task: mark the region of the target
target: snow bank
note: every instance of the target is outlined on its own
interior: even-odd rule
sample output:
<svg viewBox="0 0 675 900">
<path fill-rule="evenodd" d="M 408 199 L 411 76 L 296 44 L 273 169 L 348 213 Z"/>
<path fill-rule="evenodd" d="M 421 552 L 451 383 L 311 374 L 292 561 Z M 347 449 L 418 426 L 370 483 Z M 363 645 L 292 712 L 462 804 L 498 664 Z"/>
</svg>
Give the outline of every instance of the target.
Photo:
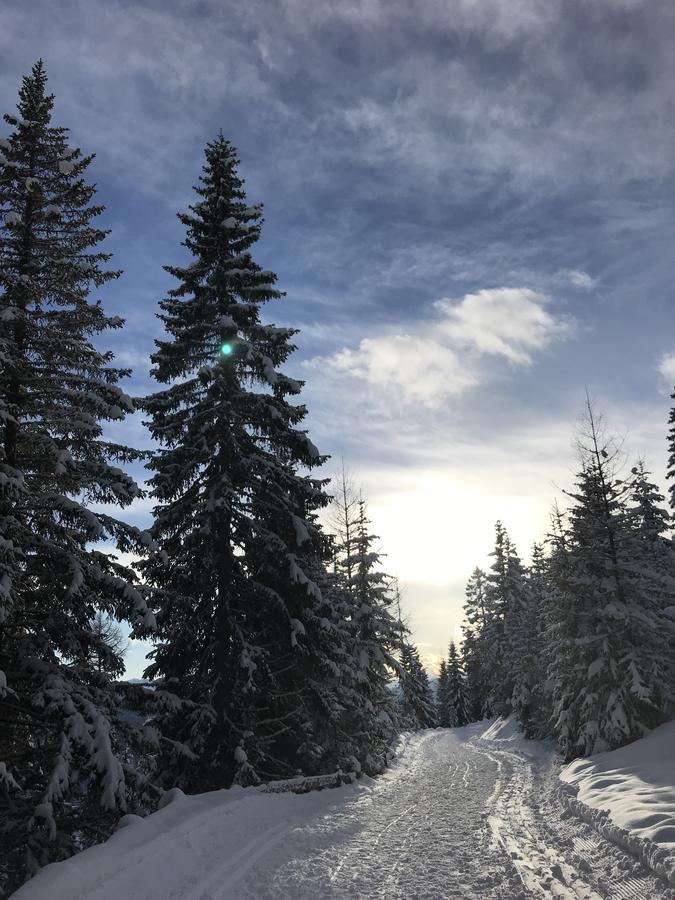
<svg viewBox="0 0 675 900">
<path fill-rule="evenodd" d="M 177 788 L 165 794 L 160 809 L 144 818 L 130 814 L 122 818 L 115 833 L 104 843 L 94 846 L 65 861 L 48 865 L 12 895 L 12 900 L 119 900 L 124 897 L 143 900 L 173 897 L 189 900 L 202 896 L 202 891 L 192 891 L 201 868 L 219 860 L 229 860 L 232 877 L 239 877 L 265 854 L 273 852 L 293 828 L 301 827 L 312 817 L 326 814 L 348 794 L 366 790 L 370 778 L 346 785 L 338 790 L 325 790 L 308 793 L 278 792 L 297 780 L 289 781 L 249 788 L 238 787 L 195 795 L 186 795 Z M 237 896 L 227 891 L 227 879 L 220 873 L 216 897 Z M 347 779 L 332 776 L 332 784 Z M 211 898 L 210 891 L 204 891 L 203 896 Z"/>
<path fill-rule="evenodd" d="M 551 741 L 539 740 L 532 740 L 525 737 L 515 716 L 503 717 L 478 723 L 480 729 L 476 731 L 472 739 L 485 749 L 491 749 L 515 752 L 525 756 L 533 757 L 552 756 L 555 752 L 555 747 Z"/>
<path fill-rule="evenodd" d="M 670 722 L 654 730 L 644 738 L 619 749 L 575 761 L 563 768 L 560 777 L 568 791 L 577 792 L 569 804 L 575 812 L 598 827 L 603 834 L 639 856 L 655 871 L 675 884 L 675 722 Z"/>
<path fill-rule="evenodd" d="M 128 885 L 129 897 L 141 898 L 150 895 L 152 884 L 161 890 L 165 869 L 175 878 L 176 869 L 168 864 L 172 856 L 181 869 L 181 850 L 178 839 L 189 833 L 191 829 L 200 827 L 203 821 L 211 821 L 216 813 L 225 822 L 233 823 L 237 820 L 232 816 L 233 806 L 241 802 L 245 794 L 244 788 L 219 791 L 188 797 L 180 792 L 168 792 L 164 807 L 148 817 L 126 816 L 120 821 L 117 831 L 105 842 L 90 848 L 65 861 L 48 865 L 12 895 L 12 900 L 86 900 L 95 897 L 104 900 L 117 900 L 122 894 L 115 894 L 125 869 L 134 872 L 136 883 Z M 143 873 L 145 857 L 160 863 L 150 871 Z M 171 884 L 166 882 L 166 896 L 170 896 Z M 166 844 L 166 855 L 160 852 Z"/>
</svg>

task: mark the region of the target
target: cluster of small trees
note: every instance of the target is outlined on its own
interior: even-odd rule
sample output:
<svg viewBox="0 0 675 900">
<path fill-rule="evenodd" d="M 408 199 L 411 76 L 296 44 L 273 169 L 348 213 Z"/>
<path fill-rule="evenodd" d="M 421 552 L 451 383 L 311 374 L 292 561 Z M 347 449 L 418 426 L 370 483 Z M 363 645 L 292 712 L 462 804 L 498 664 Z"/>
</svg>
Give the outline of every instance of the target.
<svg viewBox="0 0 675 900">
<path fill-rule="evenodd" d="M 158 391 L 135 402 L 118 385 L 129 372 L 114 366 L 104 333 L 123 327 L 89 293 L 120 274 L 107 268 L 109 256 L 98 247 L 106 234 L 95 222 L 102 211 L 84 177 L 93 157 L 67 144 L 67 131 L 51 124 L 53 103 L 40 62 L 21 86 L 17 116 L 5 115 L 10 132 L 0 148 L 0 892 L 47 861 L 59 859 L 107 834 L 122 813 L 150 810 L 168 786 L 198 791 L 305 773 L 382 770 L 400 719 L 410 728 L 427 724 L 416 704 L 424 672 L 394 611 L 395 591 L 380 565 L 363 500 L 350 507 L 334 541 L 317 519 L 329 500 L 325 481 L 311 473 L 326 460 L 301 427 L 307 411 L 297 399 L 303 385 L 280 370 L 294 349 L 294 330 L 262 323 L 262 305 L 281 296 L 274 273 L 262 269 L 250 254 L 261 232 L 261 206 L 248 206 L 234 149 L 221 135 L 208 145 L 194 203 L 183 215 L 187 264 L 167 267 L 176 284 L 159 306 L 163 330 L 152 358 Z M 122 670 L 122 646 L 111 640 L 106 622 L 128 621 L 134 637 L 150 637 L 155 644 L 147 676 L 155 681 L 154 693 L 115 680 Z M 151 471 L 149 494 L 155 504 L 152 528 L 143 532 L 112 515 L 143 493 L 122 466 L 143 458 Z M 140 407 L 154 441 L 153 452 L 143 453 L 105 438 L 104 423 L 122 419 Z M 403 711 L 388 683 L 396 673 L 404 686 Z M 140 560 L 134 569 L 121 563 L 113 547 Z"/>
<path fill-rule="evenodd" d="M 675 554 L 671 534 L 671 518 L 662 506 L 664 499 L 641 461 L 626 475 L 621 474 L 616 443 L 604 435 L 589 402 L 586 428 L 579 444 L 581 464 L 574 489 L 567 493 L 567 509 L 553 511 L 551 532 L 543 545 L 533 547 L 531 566 L 524 567 L 504 527 L 497 522 L 492 565 L 488 573 L 476 568 L 467 585 L 463 657 L 471 718 L 515 713 L 529 737 L 554 736 L 566 759 L 619 747 L 672 717 L 675 712 Z M 675 474 L 675 428 L 671 434 L 670 476 Z"/>
</svg>

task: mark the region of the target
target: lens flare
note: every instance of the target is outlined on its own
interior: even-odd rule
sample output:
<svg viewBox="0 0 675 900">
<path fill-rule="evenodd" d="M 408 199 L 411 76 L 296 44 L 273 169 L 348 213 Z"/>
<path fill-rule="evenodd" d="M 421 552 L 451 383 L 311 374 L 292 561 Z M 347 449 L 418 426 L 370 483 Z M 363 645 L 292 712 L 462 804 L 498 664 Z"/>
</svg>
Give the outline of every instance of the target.
<svg viewBox="0 0 675 900">
<path fill-rule="evenodd" d="M 232 344 L 228 343 L 223 343 L 220 348 L 221 354 L 226 355 L 231 355 L 233 350 Z"/>
</svg>

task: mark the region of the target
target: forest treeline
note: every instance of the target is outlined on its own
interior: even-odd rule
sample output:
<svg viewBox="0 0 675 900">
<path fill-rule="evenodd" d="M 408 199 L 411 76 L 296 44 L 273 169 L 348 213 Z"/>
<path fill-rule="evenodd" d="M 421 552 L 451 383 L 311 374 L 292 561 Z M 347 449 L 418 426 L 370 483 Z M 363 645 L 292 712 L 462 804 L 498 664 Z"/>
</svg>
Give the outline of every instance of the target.
<svg viewBox="0 0 675 900">
<path fill-rule="evenodd" d="M 546 541 L 533 547 L 530 566 L 523 565 L 502 523 L 497 523 L 491 568 L 486 572 L 477 567 L 467 584 L 462 659 L 467 720 L 515 713 L 529 737 L 555 737 L 565 759 L 616 748 L 639 737 L 675 715 L 675 553 L 672 537 L 672 517 L 664 507 L 665 499 L 641 460 L 625 473 L 619 443 L 607 435 L 588 401 L 585 423 L 578 441 L 580 463 L 573 488 L 566 493 L 565 509 L 555 508 Z M 675 475 L 675 411 L 671 415 L 669 477 Z M 675 506 L 675 484 L 670 488 L 670 507 Z"/>
<path fill-rule="evenodd" d="M 105 335 L 125 323 L 107 314 L 92 292 L 119 276 L 100 244 L 108 233 L 97 224 L 103 210 L 85 176 L 93 157 L 68 144 L 68 132 L 52 123 L 53 96 L 47 93 L 44 66 L 38 62 L 19 90 L 18 115 L 4 115 L 10 132 L 0 145 L 0 894 L 47 862 L 60 859 L 108 835 L 124 813 L 144 814 L 156 808 L 166 787 L 202 791 L 316 772 L 381 772 L 399 730 L 432 724 L 433 703 L 426 674 L 399 613 L 395 583 L 382 571 L 364 500 L 349 490 L 344 474 L 335 535 L 320 526 L 319 516 L 329 503 L 326 480 L 311 473 L 326 461 L 303 428 L 302 384 L 281 371 L 292 351 L 295 329 L 262 323 L 263 304 L 281 298 L 274 275 L 252 258 L 262 223 L 261 206 L 248 204 L 235 150 L 221 135 L 208 144 L 192 205 L 181 215 L 186 263 L 166 267 L 175 284 L 159 305 L 156 348 L 151 360 L 156 392 L 133 400 L 119 384 L 131 372 L 116 366 Z M 108 621 L 127 621 L 134 637 L 154 642 L 147 674 L 155 690 L 119 681 L 122 652 L 105 627 Z M 114 514 L 144 494 L 124 467 L 143 461 L 150 471 L 146 493 L 154 504 L 152 528 L 139 530 Z M 106 439 L 103 426 L 141 410 L 154 445 L 148 453 Z M 114 548 L 139 560 L 131 567 L 123 563 Z"/>
</svg>

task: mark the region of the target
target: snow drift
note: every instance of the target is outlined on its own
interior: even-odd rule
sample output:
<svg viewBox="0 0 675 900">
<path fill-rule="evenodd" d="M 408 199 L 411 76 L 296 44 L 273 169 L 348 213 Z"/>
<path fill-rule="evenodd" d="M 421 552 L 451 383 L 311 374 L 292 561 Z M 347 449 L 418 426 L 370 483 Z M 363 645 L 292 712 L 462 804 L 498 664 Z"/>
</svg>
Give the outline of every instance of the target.
<svg viewBox="0 0 675 900">
<path fill-rule="evenodd" d="M 589 758 L 577 760 L 563 768 L 560 779 L 576 796 L 573 800 L 573 810 L 595 824 L 603 834 L 641 857 L 651 868 L 675 884 L 675 721 L 657 728 L 645 737 L 619 749 L 594 755 Z"/>
</svg>

